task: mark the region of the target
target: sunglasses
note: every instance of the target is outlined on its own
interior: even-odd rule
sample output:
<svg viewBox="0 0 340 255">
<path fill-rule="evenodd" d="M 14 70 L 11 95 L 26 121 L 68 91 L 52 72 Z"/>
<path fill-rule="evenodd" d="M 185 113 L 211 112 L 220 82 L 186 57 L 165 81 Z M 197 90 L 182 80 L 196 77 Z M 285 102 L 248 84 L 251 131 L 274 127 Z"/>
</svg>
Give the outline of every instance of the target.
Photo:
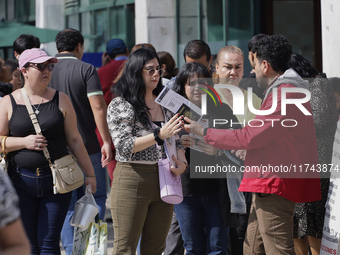
<svg viewBox="0 0 340 255">
<path fill-rule="evenodd" d="M 160 77 L 162 77 L 163 73 L 164 75 L 165 70 L 163 69 L 156 69 L 158 70 L 154 69 L 143 69 L 143 71 L 147 72 L 149 76 L 154 76 L 156 72 L 157 72 Z"/>
<path fill-rule="evenodd" d="M 54 64 L 49 63 L 47 64 L 42 64 L 30 63 L 29 66 L 32 67 L 36 68 L 37 69 L 41 72 L 43 72 L 45 69 L 47 67 L 49 71 L 53 71 L 54 67 Z"/>
</svg>

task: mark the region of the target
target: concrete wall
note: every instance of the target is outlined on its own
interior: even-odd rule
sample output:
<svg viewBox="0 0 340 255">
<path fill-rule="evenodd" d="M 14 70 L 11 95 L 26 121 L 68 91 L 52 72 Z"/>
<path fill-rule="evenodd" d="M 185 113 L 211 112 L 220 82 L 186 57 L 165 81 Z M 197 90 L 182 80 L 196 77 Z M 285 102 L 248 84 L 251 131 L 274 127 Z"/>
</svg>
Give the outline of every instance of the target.
<svg viewBox="0 0 340 255">
<path fill-rule="evenodd" d="M 141 43 L 149 43 L 153 45 L 156 49 L 156 51 L 168 51 L 176 60 L 176 28 L 175 11 L 176 9 L 175 0 L 135 0 L 135 14 L 136 44 Z"/>
<path fill-rule="evenodd" d="M 339 65 L 340 61 L 340 32 L 339 28 L 340 20 L 340 0 L 321 0 L 321 12 L 322 34 L 322 50 L 323 70 L 327 75 L 329 77 L 340 77 L 340 69 Z"/>
<path fill-rule="evenodd" d="M 64 9 L 64 0 L 36 0 L 36 27 L 41 28 L 46 28 L 58 30 L 63 30 L 65 26 Z M 51 42 L 47 43 L 43 43 L 41 47 L 48 52 L 49 55 L 55 55 L 57 52 L 55 42 Z"/>
</svg>

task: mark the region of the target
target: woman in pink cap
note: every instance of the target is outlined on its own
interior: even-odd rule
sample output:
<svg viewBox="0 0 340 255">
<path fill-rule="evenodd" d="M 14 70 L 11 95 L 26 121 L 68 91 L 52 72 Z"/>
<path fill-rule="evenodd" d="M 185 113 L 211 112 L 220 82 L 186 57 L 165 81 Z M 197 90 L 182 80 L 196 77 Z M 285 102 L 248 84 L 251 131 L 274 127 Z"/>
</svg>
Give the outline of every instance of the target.
<svg viewBox="0 0 340 255">
<path fill-rule="evenodd" d="M 27 110 L 20 90 L 16 90 L 11 94 L 4 97 L 0 102 L 0 135 L 9 137 L 5 140 L 5 151 L 8 157 L 8 173 L 20 198 L 19 205 L 24 226 L 30 241 L 32 254 L 60 254 L 59 239 L 62 226 L 71 200 L 72 192 L 64 194 L 53 194 L 53 184 L 51 170 L 42 150 L 47 147 L 53 161 L 68 154 L 68 148 L 72 151 L 86 175 L 85 184 L 92 184 L 92 190 L 96 191 L 96 182 L 92 165 L 77 128 L 76 116 L 70 100 L 65 94 L 48 87 L 54 66 L 59 61 L 55 58 L 48 56 L 43 50 L 34 48 L 23 52 L 19 59 L 19 67 L 23 74 L 25 81 L 24 89 L 27 94 L 42 131 L 42 135 L 37 135 Z"/>
</svg>

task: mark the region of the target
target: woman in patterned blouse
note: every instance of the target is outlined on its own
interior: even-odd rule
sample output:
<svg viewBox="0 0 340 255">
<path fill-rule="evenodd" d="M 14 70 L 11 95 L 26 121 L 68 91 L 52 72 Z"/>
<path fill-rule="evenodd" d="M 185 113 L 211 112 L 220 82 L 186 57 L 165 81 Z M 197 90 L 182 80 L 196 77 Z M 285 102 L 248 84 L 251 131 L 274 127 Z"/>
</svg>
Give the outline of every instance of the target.
<svg viewBox="0 0 340 255">
<path fill-rule="evenodd" d="M 114 254 L 135 254 L 139 239 L 141 235 L 141 254 L 154 255 L 161 255 L 164 249 L 166 237 L 170 226 L 173 209 L 173 205 L 163 202 L 160 197 L 158 170 L 157 162 L 161 158 L 166 157 L 163 146 L 163 140 L 175 135 L 182 129 L 183 119 L 177 115 L 173 115 L 154 101 L 163 87 L 160 78 L 165 70 L 160 69 L 159 59 L 156 53 L 142 47 L 131 54 L 127 61 L 122 76 L 115 86 L 115 97 L 109 105 L 107 120 L 116 151 L 117 166 L 115 170 L 111 192 L 111 208 L 114 231 Z M 180 141 L 176 142 L 177 158 L 172 157 L 178 167 L 172 167 L 171 171 L 177 176 L 185 171 L 187 163 Z M 161 148 L 161 154 L 157 147 Z"/>
</svg>

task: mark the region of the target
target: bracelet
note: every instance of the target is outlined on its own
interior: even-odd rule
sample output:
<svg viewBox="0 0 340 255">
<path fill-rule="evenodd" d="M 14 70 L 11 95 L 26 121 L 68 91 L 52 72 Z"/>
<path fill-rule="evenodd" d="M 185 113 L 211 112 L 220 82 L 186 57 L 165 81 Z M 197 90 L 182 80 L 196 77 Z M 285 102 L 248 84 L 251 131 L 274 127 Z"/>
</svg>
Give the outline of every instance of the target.
<svg viewBox="0 0 340 255">
<path fill-rule="evenodd" d="M 86 175 L 86 177 L 97 177 L 94 175 Z"/>
</svg>

